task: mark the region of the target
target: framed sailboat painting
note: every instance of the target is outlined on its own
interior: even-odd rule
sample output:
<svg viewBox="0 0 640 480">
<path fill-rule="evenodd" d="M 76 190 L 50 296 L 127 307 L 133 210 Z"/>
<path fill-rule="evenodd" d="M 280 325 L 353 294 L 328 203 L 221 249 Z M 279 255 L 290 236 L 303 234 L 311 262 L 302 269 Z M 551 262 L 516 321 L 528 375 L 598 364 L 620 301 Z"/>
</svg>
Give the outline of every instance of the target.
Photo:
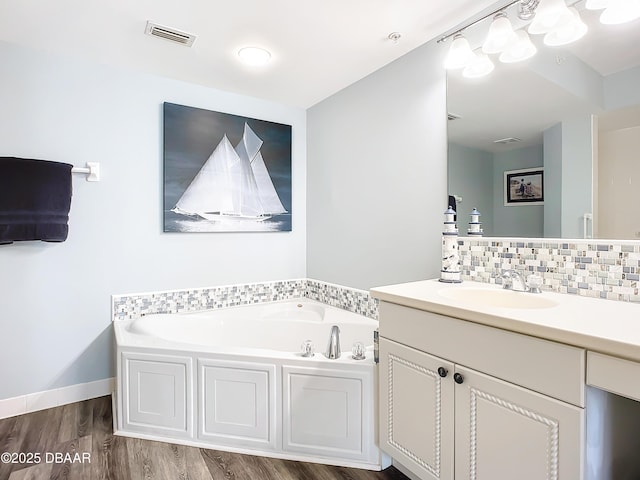
<svg viewBox="0 0 640 480">
<path fill-rule="evenodd" d="M 291 126 L 267 121 L 169 103 L 163 103 L 164 129 L 164 232 L 250 232 L 291 231 L 292 196 L 291 191 Z"/>
</svg>

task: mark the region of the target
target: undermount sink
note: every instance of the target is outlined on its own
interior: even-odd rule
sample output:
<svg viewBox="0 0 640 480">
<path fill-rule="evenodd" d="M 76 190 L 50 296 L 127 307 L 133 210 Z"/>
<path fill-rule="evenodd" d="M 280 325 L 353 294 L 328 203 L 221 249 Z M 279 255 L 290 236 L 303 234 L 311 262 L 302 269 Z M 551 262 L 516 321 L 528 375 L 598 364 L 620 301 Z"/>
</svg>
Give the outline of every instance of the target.
<svg viewBox="0 0 640 480">
<path fill-rule="evenodd" d="M 508 290 L 504 290 L 462 287 L 458 288 L 453 287 L 441 290 L 439 294 L 443 297 L 453 300 L 484 307 L 491 307 L 517 309 L 537 309 L 552 308 L 559 304 L 555 301 L 537 294 Z"/>
</svg>

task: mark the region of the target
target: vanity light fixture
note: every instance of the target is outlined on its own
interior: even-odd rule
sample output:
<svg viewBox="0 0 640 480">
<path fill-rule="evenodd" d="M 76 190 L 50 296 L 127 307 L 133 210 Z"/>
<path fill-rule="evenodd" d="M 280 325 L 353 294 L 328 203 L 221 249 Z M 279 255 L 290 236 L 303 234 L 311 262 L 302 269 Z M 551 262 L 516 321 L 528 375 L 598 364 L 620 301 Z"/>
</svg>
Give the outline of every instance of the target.
<svg viewBox="0 0 640 480">
<path fill-rule="evenodd" d="M 595 4 L 600 5 L 604 4 L 604 7 L 591 5 L 591 9 L 604 9 L 600 17 L 600 22 L 604 24 L 620 24 L 627 23 L 640 18 L 640 0 L 609 0 L 605 2 L 601 0 Z M 586 7 L 589 8 L 589 1 Z"/>
<path fill-rule="evenodd" d="M 474 53 L 474 57 L 468 65 L 464 67 L 462 74 L 464 78 L 479 78 L 487 75 L 492 72 L 495 68 L 495 66 L 488 56 L 481 52 L 477 52 L 479 53 Z"/>
<path fill-rule="evenodd" d="M 586 9 L 592 10 L 596 10 L 603 9 L 608 7 L 610 3 L 610 0 L 587 0 L 585 6 Z"/>
<path fill-rule="evenodd" d="M 517 43 L 518 39 L 513 29 L 513 27 L 505 12 L 503 11 L 495 15 L 492 23 L 491 23 L 487 37 L 482 47 L 482 51 L 487 54 L 495 54 L 500 53 L 509 49 Z"/>
<path fill-rule="evenodd" d="M 529 26 L 528 31 L 531 34 L 545 34 L 559 28 L 566 26 L 571 23 L 574 19 L 573 15 L 565 3 L 565 0 L 541 0 L 536 10 L 533 20 Z"/>
<path fill-rule="evenodd" d="M 475 55 L 471 49 L 468 40 L 460 33 L 456 33 L 454 37 L 453 41 L 445 61 L 444 65 L 446 69 L 457 69 L 465 67 L 475 60 Z"/>
<path fill-rule="evenodd" d="M 544 40 L 544 44 L 550 46 L 557 46 L 566 45 L 575 41 L 583 37 L 586 33 L 588 29 L 587 25 L 582 21 L 577 10 L 572 6 L 569 10 L 573 16 L 573 20 L 565 25 L 560 26 L 545 34 Z"/>
<path fill-rule="evenodd" d="M 544 44 L 550 46 L 566 45 L 579 39 L 586 34 L 588 27 L 582 20 L 576 7 L 568 7 L 565 0 L 514 0 L 483 16 L 468 23 L 452 33 L 446 34 L 436 42 L 441 43 L 453 37 L 453 41 L 445 61 L 445 69 L 464 68 L 463 76 L 473 78 L 485 75 L 494 69 L 494 64 L 485 54 L 500 54 L 499 60 L 504 63 L 515 63 L 532 57 L 538 51 L 527 34 L 544 34 Z M 640 0 L 587 0 L 587 7 L 591 9 L 605 9 L 601 17 L 601 23 L 616 23 L 623 18 L 626 20 L 640 18 Z M 482 54 L 475 54 L 462 32 L 490 17 L 494 17 L 482 47 Z M 513 30 L 513 26 L 507 16 L 506 9 L 518 4 L 518 17 L 526 23 L 533 19 L 526 29 Z"/>
<path fill-rule="evenodd" d="M 270 61 L 271 57 L 271 53 L 260 47 L 250 46 L 241 48 L 238 52 L 238 56 L 243 63 L 250 66 L 264 66 Z"/>
<path fill-rule="evenodd" d="M 501 53 L 510 48 L 518 41 L 510 21 L 505 12 L 498 12 L 494 17 L 489 28 L 489 32 L 486 39 L 482 45 L 482 51 L 485 53 Z"/>
<path fill-rule="evenodd" d="M 533 43 L 525 30 L 519 30 L 515 32 L 518 41 L 509 49 L 504 51 L 500 54 L 499 59 L 502 63 L 514 63 L 526 60 L 526 59 L 530 58 L 537 53 L 537 49 Z"/>
</svg>

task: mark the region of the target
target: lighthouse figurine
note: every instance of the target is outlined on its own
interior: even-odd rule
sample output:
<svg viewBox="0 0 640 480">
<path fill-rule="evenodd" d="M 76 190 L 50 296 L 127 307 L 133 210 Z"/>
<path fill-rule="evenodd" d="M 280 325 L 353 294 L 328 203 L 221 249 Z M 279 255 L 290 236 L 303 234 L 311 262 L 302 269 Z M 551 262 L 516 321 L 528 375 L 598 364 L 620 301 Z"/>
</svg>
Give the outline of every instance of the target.
<svg viewBox="0 0 640 480">
<path fill-rule="evenodd" d="M 475 207 L 470 214 L 470 218 L 468 232 L 468 236 L 483 236 L 483 231 L 481 227 L 482 223 L 478 220 L 481 214 Z"/>
<path fill-rule="evenodd" d="M 442 262 L 441 275 L 439 281 L 447 283 L 461 283 L 460 260 L 458 246 L 458 231 L 454 217 L 457 212 L 450 207 L 444 213 L 445 218 L 444 225 L 444 229 L 442 233 Z"/>
</svg>

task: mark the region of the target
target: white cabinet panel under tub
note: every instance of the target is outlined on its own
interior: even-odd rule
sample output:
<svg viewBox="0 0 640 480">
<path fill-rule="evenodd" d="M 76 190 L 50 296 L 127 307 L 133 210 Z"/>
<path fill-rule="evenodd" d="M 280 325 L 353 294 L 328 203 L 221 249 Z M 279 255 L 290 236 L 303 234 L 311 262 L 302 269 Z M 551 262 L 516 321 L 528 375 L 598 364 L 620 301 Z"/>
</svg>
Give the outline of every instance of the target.
<svg viewBox="0 0 640 480">
<path fill-rule="evenodd" d="M 192 359 L 188 357 L 167 355 L 152 355 L 124 352 L 121 359 L 124 369 L 122 399 L 124 409 L 123 426 L 126 430 L 155 434 L 185 437 L 193 437 L 192 412 L 193 399 L 191 379 L 192 375 Z"/>
<path fill-rule="evenodd" d="M 226 451 L 279 458 L 377 470 L 390 466 L 390 459 L 378 449 L 375 438 L 377 429 L 375 365 L 372 357 L 362 361 L 352 359 L 350 354 L 343 354 L 338 360 L 328 360 L 321 354 L 306 359 L 292 353 L 289 359 L 242 355 L 226 355 L 178 350 L 173 354 L 153 349 L 126 348 L 118 350 L 118 376 L 116 398 L 116 434 Z"/>
<path fill-rule="evenodd" d="M 198 438 L 209 442 L 242 447 L 257 447 L 263 449 L 276 449 L 278 445 L 278 438 L 276 425 L 278 408 L 276 396 L 276 366 L 271 364 L 205 359 L 200 358 L 198 364 Z"/>
<path fill-rule="evenodd" d="M 359 460 L 366 462 L 378 462 L 379 454 L 373 442 L 375 421 L 373 399 L 374 382 L 372 372 L 327 370 L 315 368 L 283 366 L 283 450 L 330 457 L 339 457 Z"/>
</svg>

